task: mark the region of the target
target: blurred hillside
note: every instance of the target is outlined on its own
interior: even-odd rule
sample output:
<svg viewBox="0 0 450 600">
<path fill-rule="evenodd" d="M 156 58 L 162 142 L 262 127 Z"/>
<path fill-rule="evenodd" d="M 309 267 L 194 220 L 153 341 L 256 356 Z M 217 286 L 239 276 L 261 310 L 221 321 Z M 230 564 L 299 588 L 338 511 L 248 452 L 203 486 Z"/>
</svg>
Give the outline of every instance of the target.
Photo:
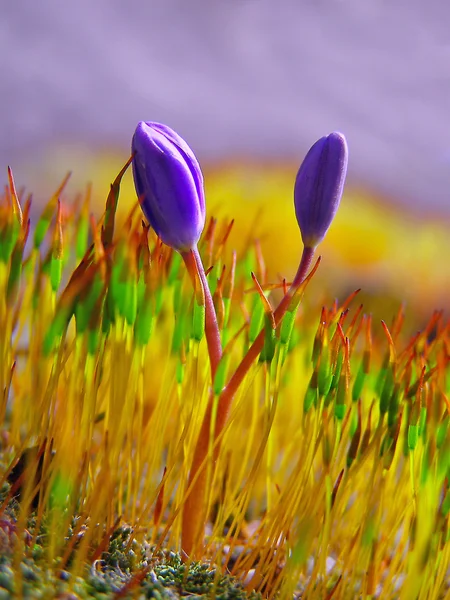
<svg viewBox="0 0 450 600">
<path fill-rule="evenodd" d="M 340 301 L 359 288 L 363 288 L 352 308 L 363 302 L 365 312 L 371 312 L 376 320 L 385 319 L 389 322 L 401 305 L 405 304 L 407 321 L 415 328 L 421 327 L 434 309 L 448 309 L 448 291 L 450 287 L 450 271 L 447 260 L 450 255 L 449 220 L 415 215 L 355 187 L 347 186 L 337 215 L 323 243 L 319 246 L 317 254 L 323 257 L 322 263 L 310 286 L 307 296 L 319 310 L 322 303 L 329 305 L 337 297 Z M 293 186 L 298 164 L 247 162 L 228 162 L 204 170 L 207 205 L 207 219 L 216 218 L 218 230 L 224 232 L 233 218 L 234 223 L 228 243 L 228 256 L 234 248 L 240 257 L 254 245 L 256 239 L 261 244 L 267 269 L 267 281 L 280 283 L 283 277 L 290 279 L 295 273 L 301 252 L 301 240 L 293 205 Z M 90 191 L 91 209 L 98 219 L 102 216 L 111 181 L 123 165 L 123 157 L 104 154 L 92 158 L 83 175 L 96 183 Z M 118 210 L 118 231 L 127 218 L 138 207 L 130 168 L 122 180 Z M 68 185 L 62 197 L 63 207 L 88 192 L 86 186 L 76 177 Z M 72 164 L 70 157 L 62 157 L 63 164 Z M 40 209 L 36 205 L 33 211 L 36 219 Z"/>
</svg>

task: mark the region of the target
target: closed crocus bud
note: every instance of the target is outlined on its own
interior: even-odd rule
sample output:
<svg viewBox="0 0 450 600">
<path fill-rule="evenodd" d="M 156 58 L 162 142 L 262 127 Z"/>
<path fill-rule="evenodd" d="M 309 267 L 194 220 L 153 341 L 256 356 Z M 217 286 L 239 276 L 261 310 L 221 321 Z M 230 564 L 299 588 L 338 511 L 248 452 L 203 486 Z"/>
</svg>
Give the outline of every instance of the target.
<svg viewBox="0 0 450 600">
<path fill-rule="evenodd" d="M 143 211 L 150 224 L 162 241 L 180 252 L 185 252 L 195 247 L 203 230 L 205 219 L 205 202 L 202 173 L 198 162 L 192 151 L 183 139 L 171 129 L 165 125 L 153 122 L 139 122 L 132 140 L 133 172 L 135 187 Z"/>
<path fill-rule="evenodd" d="M 314 248 L 322 241 L 338 209 L 343 190 L 347 170 L 348 156 L 348 149 L 344 135 L 338 132 L 334 132 L 329 135 L 321 138 L 311 147 L 301 165 L 296 178 L 294 192 L 294 200 L 296 215 L 305 247 Z"/>
</svg>

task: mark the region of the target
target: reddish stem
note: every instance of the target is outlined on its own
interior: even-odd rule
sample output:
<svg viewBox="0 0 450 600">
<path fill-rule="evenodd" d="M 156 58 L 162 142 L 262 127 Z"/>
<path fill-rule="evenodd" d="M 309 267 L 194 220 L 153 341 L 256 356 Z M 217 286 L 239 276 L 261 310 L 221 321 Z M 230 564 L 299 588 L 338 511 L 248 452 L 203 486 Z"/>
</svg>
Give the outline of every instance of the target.
<svg viewBox="0 0 450 600">
<path fill-rule="evenodd" d="M 202 296 L 202 301 L 205 306 L 205 332 L 210 362 L 211 374 L 212 383 L 213 382 L 222 354 L 222 349 L 219 329 L 213 301 L 202 261 L 197 247 L 194 247 L 191 251 L 182 253 L 182 257 L 193 281 L 194 287 L 197 290 L 198 281 L 200 281 Z M 197 297 L 196 301 L 200 301 Z"/>
<path fill-rule="evenodd" d="M 262 329 L 242 360 L 228 383 L 219 396 L 215 433 L 216 437 L 219 436 L 225 425 L 228 418 L 232 402 L 234 395 L 243 381 L 251 366 L 263 349 L 265 337 L 265 330 Z M 304 247 L 300 263 L 297 272 L 289 289 L 274 312 L 275 325 L 278 326 L 287 310 L 292 299 L 295 293 L 305 279 L 313 258 L 315 249 L 308 247 Z"/>
<path fill-rule="evenodd" d="M 187 557 L 194 558 L 201 540 L 205 519 L 205 505 L 207 474 L 207 470 L 203 464 L 207 455 L 209 446 L 214 397 L 211 393 L 208 405 L 196 445 L 188 482 L 188 489 L 192 484 L 195 477 L 196 479 L 191 491 L 185 501 L 183 509 L 182 548 Z M 251 366 L 263 349 L 265 333 L 263 328 L 250 348 L 227 385 L 219 396 L 214 437 L 215 441 L 222 431 L 228 419 L 234 395 L 239 387 Z M 289 289 L 274 312 L 275 325 L 279 324 L 289 306 L 291 300 L 305 278 L 314 254 L 314 248 L 304 248 L 298 270 Z M 218 453 L 218 445 L 215 446 L 214 458 Z M 203 465 L 202 472 L 198 472 Z"/>
</svg>

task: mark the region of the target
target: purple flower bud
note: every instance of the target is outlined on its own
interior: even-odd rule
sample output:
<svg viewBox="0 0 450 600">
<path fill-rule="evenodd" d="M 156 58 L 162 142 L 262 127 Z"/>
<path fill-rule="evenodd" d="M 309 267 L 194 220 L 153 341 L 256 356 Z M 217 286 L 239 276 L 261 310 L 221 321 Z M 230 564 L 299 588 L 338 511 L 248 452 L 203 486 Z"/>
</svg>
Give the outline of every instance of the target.
<svg viewBox="0 0 450 600">
<path fill-rule="evenodd" d="M 205 221 L 205 202 L 202 173 L 198 162 L 192 151 L 183 139 L 170 128 L 162 124 L 151 122 L 139 122 L 132 140 L 133 172 L 135 187 L 143 211 L 151 226 L 164 243 L 181 252 L 190 250 L 195 247 L 202 232 Z"/>
<path fill-rule="evenodd" d="M 334 132 L 329 135 L 321 138 L 311 147 L 301 165 L 296 178 L 294 190 L 294 201 L 297 220 L 300 228 L 303 242 L 306 247 L 315 248 L 323 239 L 335 215 L 339 205 L 343 190 L 347 170 L 348 156 L 348 149 L 344 135 L 338 132 Z"/>
</svg>

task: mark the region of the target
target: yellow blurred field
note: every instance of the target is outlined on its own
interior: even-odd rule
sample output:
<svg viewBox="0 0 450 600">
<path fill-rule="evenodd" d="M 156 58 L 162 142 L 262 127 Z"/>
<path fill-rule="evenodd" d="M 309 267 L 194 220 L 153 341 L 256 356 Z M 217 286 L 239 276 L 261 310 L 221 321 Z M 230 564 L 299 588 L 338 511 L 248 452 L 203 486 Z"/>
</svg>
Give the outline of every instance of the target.
<svg viewBox="0 0 450 600">
<path fill-rule="evenodd" d="M 357 288 L 362 288 L 359 298 L 368 312 L 372 312 L 375 318 L 391 318 L 403 302 L 406 306 L 406 318 L 414 312 L 415 325 L 426 319 L 432 310 L 447 310 L 450 285 L 450 269 L 448 261 L 450 254 L 449 219 L 437 214 L 419 215 L 364 190 L 352 187 L 350 182 L 346 187 L 339 211 L 324 242 L 318 249 L 324 259 L 311 287 L 310 294 L 328 299 L 337 295 L 341 299 Z M 293 186 L 298 164 L 264 164 L 243 160 L 222 164 L 207 164 L 204 169 L 208 216 L 235 220 L 230 242 L 237 250 L 250 243 L 249 234 L 260 240 L 271 280 L 292 276 L 298 263 L 301 242 L 293 207 Z M 68 202 L 78 193 L 84 191 L 87 183 L 92 182 L 93 203 L 101 214 L 111 181 L 128 157 L 109 150 L 92 154 L 62 148 L 41 158 L 32 169 L 33 189 L 43 197 L 48 196 L 70 167 L 73 172 L 66 196 Z M 118 217 L 125 217 L 137 201 L 130 171 L 123 178 Z"/>
</svg>

